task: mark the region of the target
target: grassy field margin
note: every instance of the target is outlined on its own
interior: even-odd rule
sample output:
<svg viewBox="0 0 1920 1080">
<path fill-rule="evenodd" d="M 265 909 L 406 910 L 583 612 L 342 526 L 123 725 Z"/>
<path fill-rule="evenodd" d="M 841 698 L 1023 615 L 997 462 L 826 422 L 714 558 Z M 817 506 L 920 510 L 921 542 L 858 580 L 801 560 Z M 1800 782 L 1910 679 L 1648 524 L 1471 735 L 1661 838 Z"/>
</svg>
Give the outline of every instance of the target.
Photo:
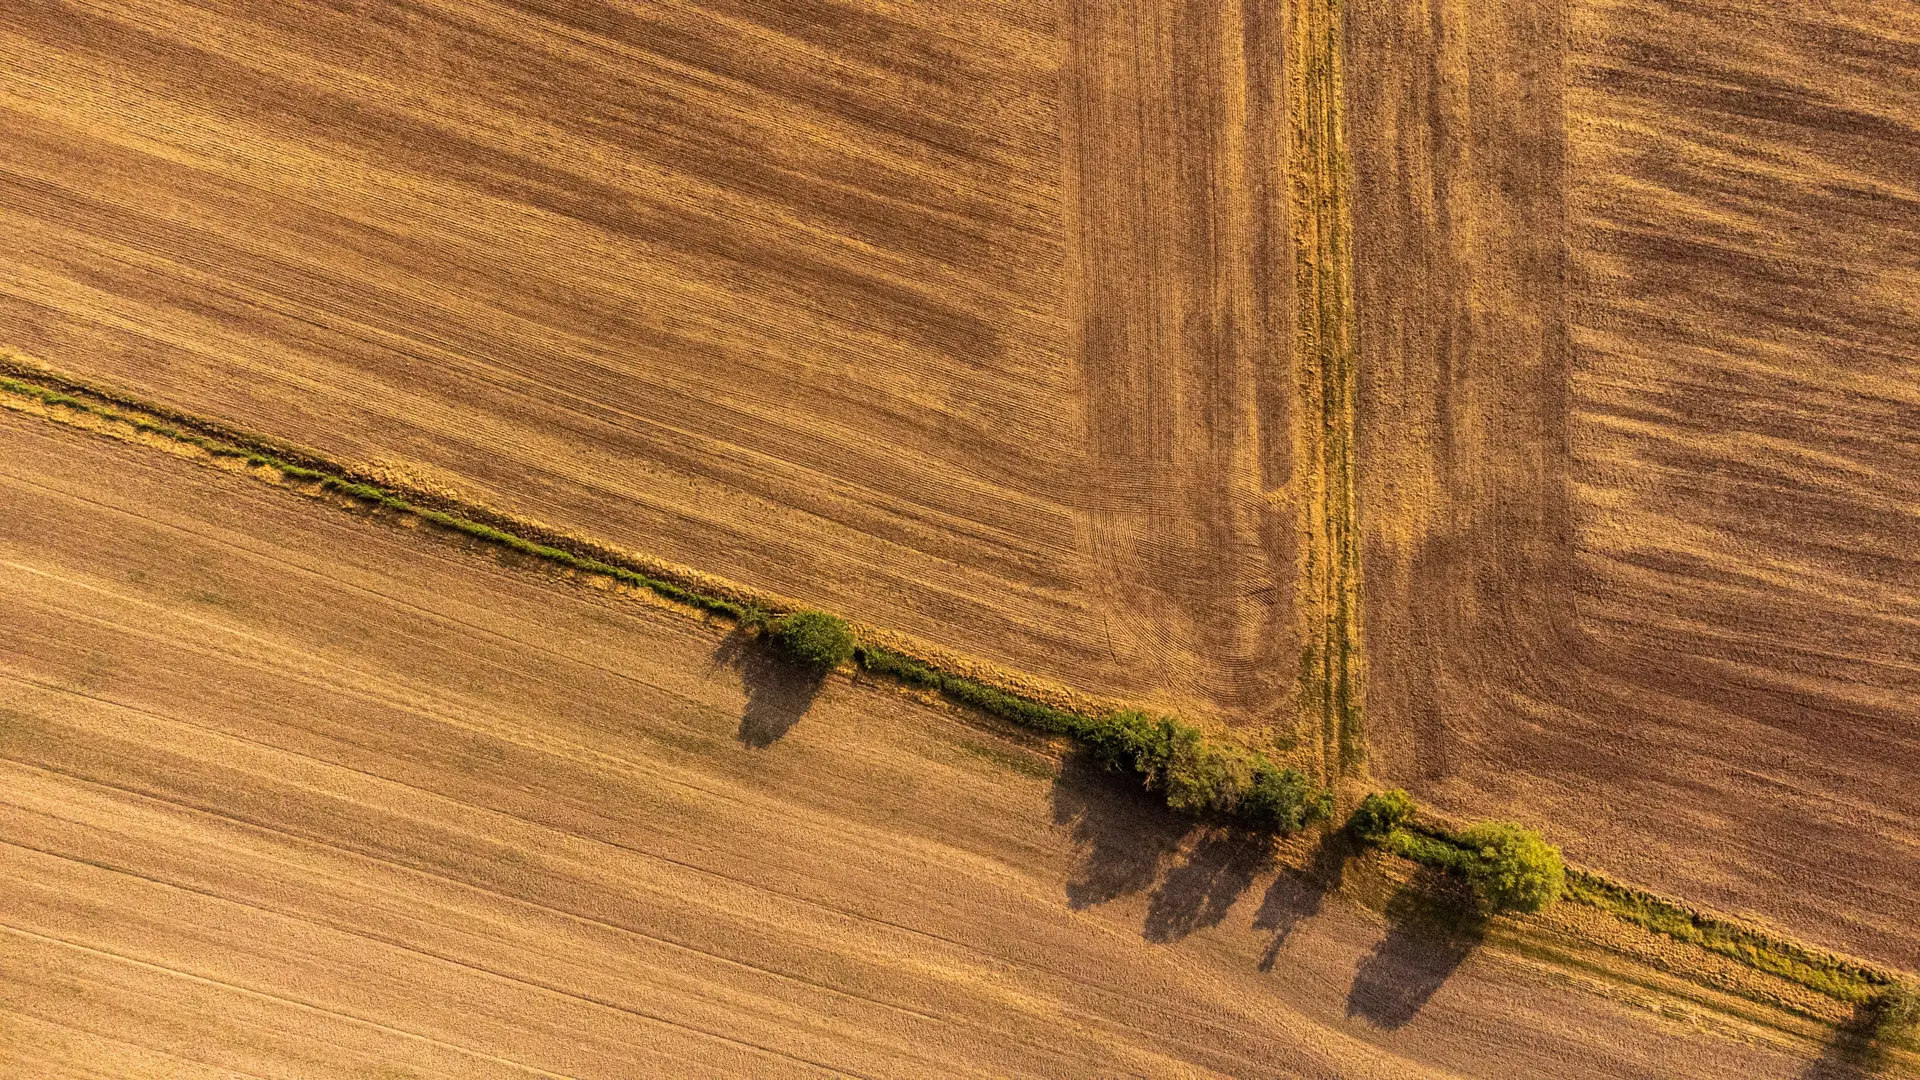
<svg viewBox="0 0 1920 1080">
<path fill-rule="evenodd" d="M 1840 1002 L 1875 1009 L 1899 995 L 1908 985 L 1892 970 L 1809 946 L 1731 918 L 1709 912 L 1614 880 L 1598 872 L 1569 865 L 1563 900 L 1604 912 L 1612 918 L 1725 957 Z M 1419 864 L 1452 872 L 1470 858 L 1454 827 L 1425 814 L 1405 826 L 1384 845 L 1384 850 Z"/>
<path fill-rule="evenodd" d="M 264 471 L 282 482 L 400 515 L 573 572 L 603 578 L 756 631 L 805 605 L 689 570 L 675 570 L 444 496 L 409 490 L 303 450 L 80 383 L 6 350 L 0 350 L 0 395 L 35 402 L 57 420 L 57 412 L 174 444 L 179 448 Z M 1289 833 L 1331 816 L 1333 795 L 1293 769 L 1276 767 L 1261 751 L 1171 718 L 1150 718 L 1142 711 L 1115 705 L 1089 709 L 1067 694 L 1048 701 L 1017 681 L 982 678 L 978 669 L 957 671 L 870 632 L 860 634 L 853 661 L 856 671 L 943 698 L 1048 736 L 1070 738 L 1117 772 L 1137 772 L 1149 789 L 1162 793 L 1175 809 L 1247 827 Z"/>
<path fill-rule="evenodd" d="M 58 422 L 103 428 L 108 435 L 144 436 L 217 461 L 222 459 L 315 494 L 332 494 L 371 508 L 416 517 L 427 524 L 564 569 L 635 587 L 700 613 L 749 624 L 797 606 L 742 588 L 715 590 L 704 575 L 671 576 L 582 542 L 530 526 L 524 536 L 510 519 L 479 508 L 468 514 L 443 496 L 415 495 L 355 474 L 309 451 L 285 447 L 202 420 L 94 390 L 0 350 L 0 403 L 36 411 Z M 1897 972 L 1843 957 L 1615 881 L 1590 870 L 1569 867 L 1566 899 L 1624 922 L 1784 979 L 1836 1001 L 1872 1009 L 1905 986 Z M 1115 725 L 1149 723 L 1139 712 L 1094 713 L 1023 693 L 1016 688 L 959 672 L 897 648 L 861 640 L 853 663 L 860 674 L 928 693 L 1050 737 L 1073 739 L 1100 752 L 1100 739 Z M 1453 829 L 1425 814 L 1403 830 L 1385 850 L 1416 863 L 1450 870 L 1461 860 Z M 1192 733 L 1210 750 L 1245 760 L 1250 751 L 1167 720 Z M 1285 822 L 1296 829 L 1312 821 Z"/>
</svg>

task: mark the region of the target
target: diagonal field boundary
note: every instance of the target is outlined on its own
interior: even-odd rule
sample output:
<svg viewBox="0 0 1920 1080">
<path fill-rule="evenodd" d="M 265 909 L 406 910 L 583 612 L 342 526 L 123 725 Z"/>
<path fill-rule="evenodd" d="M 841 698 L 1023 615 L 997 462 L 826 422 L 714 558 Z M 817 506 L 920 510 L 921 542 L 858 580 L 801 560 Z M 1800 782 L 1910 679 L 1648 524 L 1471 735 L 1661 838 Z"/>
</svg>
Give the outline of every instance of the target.
<svg viewBox="0 0 1920 1080">
<path fill-rule="evenodd" d="M 770 617 L 802 609 L 797 602 L 686 568 L 610 548 L 446 496 L 410 489 L 344 466 L 313 451 L 296 448 L 71 379 L 8 350 L 0 349 L 0 402 L 17 409 L 32 401 L 50 419 L 165 446 L 175 451 L 252 470 L 256 477 L 426 522 L 442 530 L 528 556 L 568 571 L 605 579 L 750 628 L 764 625 Z M 1332 817 L 1335 794 L 1294 768 L 1276 766 L 1262 750 L 1170 717 L 1155 719 L 1123 704 L 1049 688 L 1034 679 L 934 650 L 917 649 L 906 636 L 858 623 L 853 662 L 861 673 L 924 691 L 1052 737 L 1070 736 L 1120 772 L 1137 772 L 1175 808 L 1248 828 L 1287 834 Z"/>
<path fill-rule="evenodd" d="M 684 568 L 670 568 L 436 495 L 410 492 L 360 475 L 321 456 L 78 383 L 0 349 L 0 406 L 99 434 L 245 470 L 259 479 L 305 494 L 334 496 L 343 502 L 416 517 L 440 530 L 490 544 L 575 573 L 605 577 L 700 613 L 743 622 L 767 611 L 791 610 L 793 603 Z M 1590 870 L 1570 867 L 1566 899 L 1679 943 L 1724 956 L 1849 1006 L 1873 1008 L 1904 984 L 1902 973 L 1792 940 L 1744 922 L 1627 885 Z M 1114 714 L 1079 711 L 1094 699 L 1065 701 L 1026 694 L 1018 683 L 990 681 L 924 657 L 866 644 L 856 662 L 864 674 L 935 693 L 952 702 L 1051 736 L 1074 735 Z M 1430 821 L 1415 828 L 1434 845 L 1452 845 L 1450 827 Z M 1396 854 L 1424 861 L 1417 851 Z"/>
</svg>

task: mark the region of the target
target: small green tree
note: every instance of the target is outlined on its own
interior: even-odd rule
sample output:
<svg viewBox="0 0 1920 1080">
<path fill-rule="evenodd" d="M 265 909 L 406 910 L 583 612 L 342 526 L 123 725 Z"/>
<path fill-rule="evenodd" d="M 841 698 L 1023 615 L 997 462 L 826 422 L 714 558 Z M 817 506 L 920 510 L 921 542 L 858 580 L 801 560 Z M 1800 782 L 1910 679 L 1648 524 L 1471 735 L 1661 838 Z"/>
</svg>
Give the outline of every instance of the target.
<svg viewBox="0 0 1920 1080">
<path fill-rule="evenodd" d="M 1166 760 L 1167 725 L 1135 710 L 1111 713 L 1080 728 L 1079 733 L 1098 760 L 1111 770 L 1142 773 L 1150 784 Z"/>
<path fill-rule="evenodd" d="M 1516 822 L 1480 822 L 1461 833 L 1457 840 L 1472 855 L 1466 867 L 1467 878 L 1493 910 L 1532 912 L 1542 910 L 1559 898 L 1564 888 L 1565 866 L 1559 849 L 1545 842 L 1538 834 Z"/>
<path fill-rule="evenodd" d="M 1177 810 L 1198 813 L 1232 814 L 1244 793 L 1251 786 L 1252 763 L 1244 753 L 1236 753 L 1208 743 L 1197 728 L 1175 724 L 1171 730 L 1162 781 L 1168 805 Z"/>
<path fill-rule="evenodd" d="M 803 664 L 824 672 L 837 667 L 852 657 L 855 645 L 855 640 L 849 624 L 838 616 L 815 610 L 802 610 L 783 617 L 773 623 L 771 634 L 774 641 L 787 655 Z"/>
<path fill-rule="evenodd" d="M 1910 1042 L 1920 1028 L 1920 994 L 1904 983 L 1896 982 L 1882 991 L 1873 1002 L 1872 1039 L 1882 1050 L 1892 1044 Z"/>
<path fill-rule="evenodd" d="M 1238 816 L 1257 827 L 1269 828 L 1281 834 L 1291 834 L 1331 815 L 1332 792 L 1322 789 L 1317 789 L 1304 774 L 1293 768 L 1276 768 L 1262 756 L 1256 756 L 1249 788 L 1241 798 L 1237 810 Z"/>
<path fill-rule="evenodd" d="M 1370 793 L 1360 803 L 1348 820 L 1347 827 L 1354 838 L 1362 843 L 1376 846 L 1384 843 L 1393 832 L 1411 820 L 1415 811 L 1413 800 L 1405 790 L 1393 789 L 1387 791 Z"/>
</svg>

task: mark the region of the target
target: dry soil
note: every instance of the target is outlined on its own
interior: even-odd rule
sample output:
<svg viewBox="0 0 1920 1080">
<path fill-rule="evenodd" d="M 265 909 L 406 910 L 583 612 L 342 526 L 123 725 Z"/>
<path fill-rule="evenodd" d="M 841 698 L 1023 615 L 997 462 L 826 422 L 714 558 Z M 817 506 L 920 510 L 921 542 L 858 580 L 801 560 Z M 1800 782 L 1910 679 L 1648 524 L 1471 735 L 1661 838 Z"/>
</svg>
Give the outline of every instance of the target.
<svg viewBox="0 0 1920 1080">
<path fill-rule="evenodd" d="M 1539 823 L 1573 855 L 1627 878 L 1911 969 L 1920 962 L 1920 508 L 1920 10 L 1900 3 L 1526 2 L 1349 7 L 1350 67 L 1377 77 L 1350 80 L 1361 363 L 1361 500 L 1375 771 L 1462 815 L 1508 814 Z"/>
<path fill-rule="evenodd" d="M 834 677 L 814 686 L 696 618 L 188 461 L 0 412 L 0 954 L 0 1068 L 45 1076 L 453 1076 L 812 1075 L 1538 1077 L 1798 1077 L 1819 1047 L 1585 993 L 1504 951 L 1429 936 L 1293 869 L 1268 870 L 1243 842 L 1190 829 L 1119 783 L 891 691 Z"/>
</svg>

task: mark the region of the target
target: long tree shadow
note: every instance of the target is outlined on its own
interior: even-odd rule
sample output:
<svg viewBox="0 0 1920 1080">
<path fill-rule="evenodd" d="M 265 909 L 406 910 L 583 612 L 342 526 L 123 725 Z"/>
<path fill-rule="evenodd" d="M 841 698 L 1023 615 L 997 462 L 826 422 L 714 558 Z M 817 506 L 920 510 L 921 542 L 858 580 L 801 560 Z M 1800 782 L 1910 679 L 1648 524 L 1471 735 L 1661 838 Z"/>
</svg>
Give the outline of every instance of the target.
<svg viewBox="0 0 1920 1080">
<path fill-rule="evenodd" d="M 1256 876 L 1272 864 L 1273 842 L 1270 835 L 1221 827 L 1208 827 L 1182 861 L 1170 869 L 1151 897 L 1143 931 L 1148 940 L 1161 943 L 1176 941 L 1198 930 L 1219 924 Z"/>
<path fill-rule="evenodd" d="M 738 670 L 747 699 L 735 737 L 753 748 L 765 748 L 782 739 L 810 708 L 825 682 L 825 673 L 790 660 L 763 641 L 738 628 L 723 640 L 713 656 L 714 662 Z"/>
<path fill-rule="evenodd" d="M 1442 873 L 1422 867 L 1389 901 L 1384 912 L 1390 925 L 1386 936 L 1360 964 L 1347 1000 L 1347 1014 L 1392 1031 L 1410 1022 L 1483 939 L 1487 922 L 1464 885 Z"/>
<path fill-rule="evenodd" d="M 1272 931 L 1273 935 L 1258 965 L 1259 971 L 1271 971 L 1286 941 L 1303 921 L 1319 913 L 1328 893 L 1337 891 L 1343 882 L 1346 865 L 1353 853 L 1352 843 L 1344 829 L 1324 835 L 1306 868 L 1281 872 L 1268 888 L 1252 922 L 1255 929 Z"/>
<path fill-rule="evenodd" d="M 1161 865 L 1193 827 L 1191 821 L 1174 813 L 1138 787 L 1138 779 L 1106 770 L 1086 754 L 1076 753 L 1068 757 L 1054 783 L 1051 806 L 1054 824 L 1071 826 L 1073 840 L 1081 850 L 1081 860 L 1065 889 L 1070 906 L 1079 910 L 1147 889 L 1158 878 Z"/>
</svg>

